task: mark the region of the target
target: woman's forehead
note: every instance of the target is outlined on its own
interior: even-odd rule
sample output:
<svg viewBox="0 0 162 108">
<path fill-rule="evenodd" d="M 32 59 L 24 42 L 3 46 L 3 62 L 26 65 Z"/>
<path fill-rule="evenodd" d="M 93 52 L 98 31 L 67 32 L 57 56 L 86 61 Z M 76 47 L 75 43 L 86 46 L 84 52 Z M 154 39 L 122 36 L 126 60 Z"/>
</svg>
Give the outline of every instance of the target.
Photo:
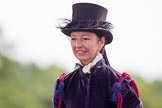
<svg viewBox="0 0 162 108">
<path fill-rule="evenodd" d="M 74 31 L 76 32 L 71 32 L 71 36 L 98 36 L 96 34 L 92 32 L 82 31 L 76 31 L 78 32 Z"/>
</svg>

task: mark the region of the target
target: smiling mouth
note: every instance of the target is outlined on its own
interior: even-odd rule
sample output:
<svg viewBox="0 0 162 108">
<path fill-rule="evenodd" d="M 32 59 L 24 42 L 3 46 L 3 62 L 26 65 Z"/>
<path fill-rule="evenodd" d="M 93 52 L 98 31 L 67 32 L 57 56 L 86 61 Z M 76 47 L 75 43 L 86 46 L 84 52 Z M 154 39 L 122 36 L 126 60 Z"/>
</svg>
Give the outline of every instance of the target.
<svg viewBox="0 0 162 108">
<path fill-rule="evenodd" d="M 76 54 L 79 56 L 85 56 L 85 55 L 87 51 L 79 50 L 75 52 L 77 53 Z"/>
<path fill-rule="evenodd" d="M 85 53 L 87 51 L 80 50 L 75 52 L 79 53 Z"/>
</svg>

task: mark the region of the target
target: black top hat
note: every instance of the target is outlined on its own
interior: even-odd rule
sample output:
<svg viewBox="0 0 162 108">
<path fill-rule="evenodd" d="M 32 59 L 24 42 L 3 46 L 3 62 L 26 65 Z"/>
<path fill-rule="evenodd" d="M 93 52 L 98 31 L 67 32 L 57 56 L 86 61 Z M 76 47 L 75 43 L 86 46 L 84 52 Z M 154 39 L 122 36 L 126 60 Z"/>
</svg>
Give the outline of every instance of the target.
<svg viewBox="0 0 162 108">
<path fill-rule="evenodd" d="M 106 38 L 106 44 L 108 44 L 112 42 L 113 36 L 111 32 L 110 33 L 111 26 L 112 28 L 111 23 L 110 23 L 106 21 L 107 11 L 108 13 L 107 9 L 101 6 L 95 4 L 89 3 L 77 3 L 72 5 L 73 9 L 72 20 L 69 20 L 65 19 L 66 21 L 66 26 L 62 27 L 60 27 L 62 32 L 66 35 L 69 36 L 71 35 L 71 32 L 78 31 L 86 31 L 95 33 L 99 36 L 105 36 Z"/>
</svg>

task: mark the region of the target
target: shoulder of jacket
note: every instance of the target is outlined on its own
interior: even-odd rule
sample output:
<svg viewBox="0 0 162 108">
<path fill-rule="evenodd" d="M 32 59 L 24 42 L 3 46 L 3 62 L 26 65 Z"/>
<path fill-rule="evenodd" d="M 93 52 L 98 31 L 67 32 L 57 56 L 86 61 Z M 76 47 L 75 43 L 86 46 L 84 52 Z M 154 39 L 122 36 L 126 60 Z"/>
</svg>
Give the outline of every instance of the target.
<svg viewBox="0 0 162 108">
<path fill-rule="evenodd" d="M 78 71 L 79 70 L 75 70 L 71 72 L 62 72 L 62 74 L 57 78 L 60 79 L 61 79 L 63 76 L 65 80 L 71 77 L 77 73 Z"/>
</svg>

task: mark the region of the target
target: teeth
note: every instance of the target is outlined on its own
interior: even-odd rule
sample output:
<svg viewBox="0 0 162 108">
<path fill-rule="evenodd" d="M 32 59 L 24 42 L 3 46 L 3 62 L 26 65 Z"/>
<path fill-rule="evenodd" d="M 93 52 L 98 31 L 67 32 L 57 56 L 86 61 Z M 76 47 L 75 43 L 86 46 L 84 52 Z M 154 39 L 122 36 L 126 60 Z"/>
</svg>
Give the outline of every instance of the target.
<svg viewBox="0 0 162 108">
<path fill-rule="evenodd" d="M 83 53 L 85 51 L 76 51 L 79 53 Z"/>
</svg>

